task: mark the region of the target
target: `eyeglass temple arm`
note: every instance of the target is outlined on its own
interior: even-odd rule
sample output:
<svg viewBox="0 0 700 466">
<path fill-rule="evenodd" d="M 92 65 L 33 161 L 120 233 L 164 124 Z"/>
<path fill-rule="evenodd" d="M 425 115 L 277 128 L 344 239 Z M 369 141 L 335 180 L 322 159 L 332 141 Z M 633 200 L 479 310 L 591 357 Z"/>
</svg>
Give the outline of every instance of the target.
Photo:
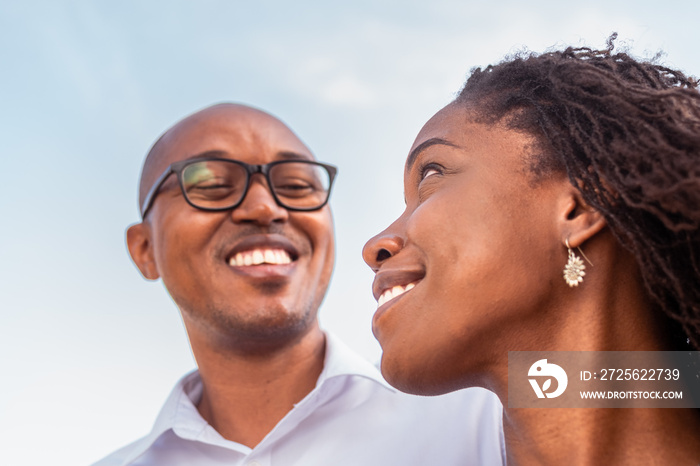
<svg viewBox="0 0 700 466">
<path fill-rule="evenodd" d="M 155 197 L 160 188 L 165 180 L 169 175 L 173 173 L 172 167 L 169 167 L 154 183 L 152 187 L 147 194 L 141 207 L 141 217 L 143 221 L 148 211 L 151 207 Z"/>
</svg>

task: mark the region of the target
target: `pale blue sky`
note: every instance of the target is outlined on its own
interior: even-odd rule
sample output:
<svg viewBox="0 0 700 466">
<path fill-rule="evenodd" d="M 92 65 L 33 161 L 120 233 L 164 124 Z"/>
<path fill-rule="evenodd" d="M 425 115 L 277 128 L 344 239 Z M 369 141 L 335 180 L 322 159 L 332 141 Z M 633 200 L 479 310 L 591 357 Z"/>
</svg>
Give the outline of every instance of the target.
<svg viewBox="0 0 700 466">
<path fill-rule="evenodd" d="M 569 4 L 559 1 L 477 3 L 457 0 L 324 2 L 318 1 L 92 1 L 5 1 L 0 6 L 0 152 L 5 171 L 0 184 L 0 349 L 4 366 L 0 397 L 0 465 L 85 465 L 146 432 L 174 382 L 194 365 L 177 311 L 161 285 L 143 280 L 126 255 L 123 230 L 137 219 L 136 185 L 144 153 L 163 130 L 187 114 L 218 101 L 237 101 L 261 107 L 286 121 L 322 160 L 339 165 L 340 172 L 332 201 L 338 238 L 336 274 L 321 313 L 322 323 L 367 357 L 376 360 L 380 354 L 369 327 L 375 305 L 370 292 L 372 276 L 360 257 L 362 244 L 399 214 L 403 205 L 401 172 L 404 157 L 422 124 L 453 97 L 472 66 L 486 65 L 525 46 L 537 52 L 558 44 L 602 46 L 612 30 L 637 54 L 652 55 L 662 48 L 666 64 L 700 75 L 700 60 L 697 49 L 700 5 L 697 1 L 633 2 L 588 1 Z"/>
</svg>

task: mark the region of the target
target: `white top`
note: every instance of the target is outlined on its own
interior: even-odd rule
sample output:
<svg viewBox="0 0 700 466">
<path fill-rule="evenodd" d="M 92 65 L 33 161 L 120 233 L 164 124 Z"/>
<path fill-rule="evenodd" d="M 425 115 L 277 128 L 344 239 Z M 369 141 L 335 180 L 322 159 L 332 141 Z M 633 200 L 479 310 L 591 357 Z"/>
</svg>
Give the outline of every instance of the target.
<svg viewBox="0 0 700 466">
<path fill-rule="evenodd" d="M 150 434 L 124 447 L 98 462 L 94 466 L 138 465 L 255 466 L 321 466 L 500 465 L 505 464 L 501 406 L 496 396 L 484 389 L 473 388 L 438 397 L 420 397 L 403 394 L 389 386 L 382 378 L 377 368 L 356 354 L 331 334 L 327 334 L 327 346 L 324 367 L 315 388 L 285 416 L 254 449 L 224 438 L 202 418 L 195 406 L 202 396 L 202 383 L 198 372 L 194 371 L 182 378 L 174 388 L 162 409 Z"/>
</svg>

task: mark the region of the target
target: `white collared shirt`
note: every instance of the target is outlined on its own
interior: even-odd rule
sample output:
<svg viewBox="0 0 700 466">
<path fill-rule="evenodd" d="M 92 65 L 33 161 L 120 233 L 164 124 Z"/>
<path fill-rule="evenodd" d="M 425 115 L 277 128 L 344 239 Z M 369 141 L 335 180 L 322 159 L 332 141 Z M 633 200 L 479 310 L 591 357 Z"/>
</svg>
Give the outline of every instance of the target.
<svg viewBox="0 0 700 466">
<path fill-rule="evenodd" d="M 495 395 L 483 389 L 473 388 L 438 397 L 417 397 L 398 392 L 384 381 L 377 368 L 356 354 L 331 334 L 327 334 L 327 345 L 324 367 L 315 388 L 284 417 L 254 449 L 224 438 L 200 416 L 196 406 L 202 395 L 202 382 L 197 371 L 191 372 L 178 382 L 163 407 L 150 434 L 98 462 L 94 466 L 150 465 L 177 466 L 183 465 L 210 466 L 218 465 L 239 466 L 322 466 L 498 465 L 505 464 L 500 403 Z"/>
</svg>

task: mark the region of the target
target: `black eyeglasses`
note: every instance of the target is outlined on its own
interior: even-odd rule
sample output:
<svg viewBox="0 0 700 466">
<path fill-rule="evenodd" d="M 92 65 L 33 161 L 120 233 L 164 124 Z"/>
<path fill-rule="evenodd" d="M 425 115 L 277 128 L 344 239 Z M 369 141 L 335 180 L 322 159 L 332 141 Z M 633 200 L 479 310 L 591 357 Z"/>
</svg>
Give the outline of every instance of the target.
<svg viewBox="0 0 700 466">
<path fill-rule="evenodd" d="M 237 160 L 211 157 L 207 157 L 180 161 L 171 164 L 158 178 L 148 193 L 142 205 L 141 214 L 143 219 L 153 204 L 160 188 L 170 174 L 175 173 L 185 200 L 193 207 L 207 211 L 220 211 L 236 208 L 246 196 L 250 183 L 250 179 L 253 174 L 260 173 L 264 175 L 277 204 L 291 211 L 313 211 L 322 208 L 328 201 L 333 181 L 338 169 L 334 166 L 307 160 L 283 160 L 260 165 L 248 164 Z"/>
</svg>

